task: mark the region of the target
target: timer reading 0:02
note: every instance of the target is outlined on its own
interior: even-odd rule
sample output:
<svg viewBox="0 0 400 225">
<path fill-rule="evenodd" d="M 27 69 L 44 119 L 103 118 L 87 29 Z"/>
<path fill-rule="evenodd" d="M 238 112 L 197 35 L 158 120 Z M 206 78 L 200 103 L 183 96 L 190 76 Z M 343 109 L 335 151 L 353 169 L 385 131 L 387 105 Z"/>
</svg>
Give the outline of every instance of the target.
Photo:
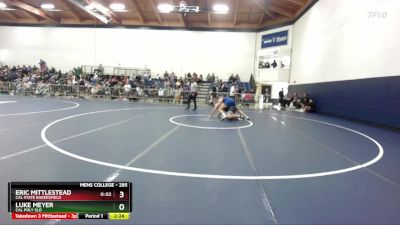
<svg viewBox="0 0 400 225">
<path fill-rule="evenodd" d="M 112 196 L 112 192 L 100 192 L 100 196 L 103 197 L 108 197 Z"/>
</svg>

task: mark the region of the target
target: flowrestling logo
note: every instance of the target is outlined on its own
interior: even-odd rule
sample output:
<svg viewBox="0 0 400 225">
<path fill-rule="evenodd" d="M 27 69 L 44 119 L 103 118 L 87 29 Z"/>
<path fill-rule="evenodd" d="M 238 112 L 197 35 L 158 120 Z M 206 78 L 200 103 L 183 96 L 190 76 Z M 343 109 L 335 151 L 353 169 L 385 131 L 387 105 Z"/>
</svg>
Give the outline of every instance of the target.
<svg viewBox="0 0 400 225">
<path fill-rule="evenodd" d="M 263 35 L 262 38 L 262 43 L 261 48 L 265 48 L 283 45 L 287 45 L 288 41 L 288 30 L 283 31 L 270 34 Z"/>
</svg>

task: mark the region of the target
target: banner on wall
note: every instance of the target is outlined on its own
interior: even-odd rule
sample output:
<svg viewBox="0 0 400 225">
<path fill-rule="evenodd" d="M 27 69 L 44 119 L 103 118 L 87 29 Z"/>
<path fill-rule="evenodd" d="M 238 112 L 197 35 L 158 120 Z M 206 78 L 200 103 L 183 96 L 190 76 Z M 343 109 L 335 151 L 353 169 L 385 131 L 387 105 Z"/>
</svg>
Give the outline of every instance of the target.
<svg viewBox="0 0 400 225">
<path fill-rule="evenodd" d="M 275 47 L 276 46 L 287 45 L 288 43 L 288 30 L 283 31 L 270 34 L 263 35 L 262 38 L 262 43 L 261 48 Z"/>
</svg>

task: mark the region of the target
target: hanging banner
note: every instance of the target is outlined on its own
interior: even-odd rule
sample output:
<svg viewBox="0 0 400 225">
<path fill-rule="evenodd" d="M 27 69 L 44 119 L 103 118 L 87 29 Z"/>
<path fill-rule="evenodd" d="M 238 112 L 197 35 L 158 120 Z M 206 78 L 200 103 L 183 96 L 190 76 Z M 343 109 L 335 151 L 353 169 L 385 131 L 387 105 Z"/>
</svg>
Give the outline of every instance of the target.
<svg viewBox="0 0 400 225">
<path fill-rule="evenodd" d="M 288 43 L 288 30 L 283 31 L 270 34 L 263 35 L 262 38 L 262 43 L 261 48 L 275 47 L 276 46 L 287 45 Z"/>
</svg>

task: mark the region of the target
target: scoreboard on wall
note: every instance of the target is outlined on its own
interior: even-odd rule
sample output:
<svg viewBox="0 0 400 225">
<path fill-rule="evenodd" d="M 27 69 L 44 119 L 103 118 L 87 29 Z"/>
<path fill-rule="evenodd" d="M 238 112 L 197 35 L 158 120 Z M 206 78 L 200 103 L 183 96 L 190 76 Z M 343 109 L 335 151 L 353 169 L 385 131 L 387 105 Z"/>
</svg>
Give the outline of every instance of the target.
<svg viewBox="0 0 400 225">
<path fill-rule="evenodd" d="M 10 182 L 8 185 L 8 210 L 11 214 L 12 220 L 67 220 L 90 219 L 103 219 L 118 220 L 129 219 L 132 208 L 132 182 Z"/>
</svg>

